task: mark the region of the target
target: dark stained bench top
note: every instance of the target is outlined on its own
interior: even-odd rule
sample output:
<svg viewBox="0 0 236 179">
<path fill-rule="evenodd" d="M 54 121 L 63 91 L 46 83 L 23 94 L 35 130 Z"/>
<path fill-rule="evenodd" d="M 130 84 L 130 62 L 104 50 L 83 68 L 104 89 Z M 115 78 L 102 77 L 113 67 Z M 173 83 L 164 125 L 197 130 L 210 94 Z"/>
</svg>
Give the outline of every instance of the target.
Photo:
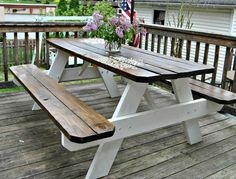
<svg viewBox="0 0 236 179">
<path fill-rule="evenodd" d="M 217 103 L 220 104 L 232 104 L 236 103 L 236 94 L 234 93 L 218 87 L 205 83 L 198 80 L 192 79 L 190 77 L 189 81 L 190 87 L 192 91 L 193 95 L 197 96 L 198 97 L 204 98 Z M 161 81 L 169 85 L 171 85 L 171 82 L 168 80 L 164 80 L 166 81 Z"/>
<path fill-rule="evenodd" d="M 14 66 L 9 69 L 17 79 L 25 88 L 33 98 L 40 106 L 43 109 L 47 112 L 53 121 L 59 128 L 67 137 L 70 141 L 74 142 L 81 143 L 89 142 L 95 140 L 112 136 L 114 133 L 115 128 L 112 123 L 111 123 L 101 115 L 74 96 L 65 90 L 65 88 L 52 79 L 37 68 L 36 66 L 30 64 L 28 65 L 24 65 Z"/>
<path fill-rule="evenodd" d="M 197 80 L 191 79 L 189 79 L 190 86 L 192 90 L 193 94 L 198 95 L 196 96 L 202 97 L 220 104 L 231 104 L 236 103 L 236 94 L 232 92 L 214 86 Z"/>
<path fill-rule="evenodd" d="M 215 70 L 213 67 L 188 61 L 184 61 L 173 57 L 169 57 L 152 52 L 132 47 L 127 46 L 123 45 L 120 52 L 112 55 L 105 52 L 104 47 L 104 41 L 100 39 L 48 39 L 48 43 L 53 46 L 63 51 L 74 55 L 94 64 L 111 71 L 137 82 L 155 82 L 159 80 L 172 79 L 183 77 L 189 77 L 194 75 L 198 75 L 207 73 L 211 73 Z M 117 60 L 117 58 L 124 58 L 124 60 Z"/>
</svg>

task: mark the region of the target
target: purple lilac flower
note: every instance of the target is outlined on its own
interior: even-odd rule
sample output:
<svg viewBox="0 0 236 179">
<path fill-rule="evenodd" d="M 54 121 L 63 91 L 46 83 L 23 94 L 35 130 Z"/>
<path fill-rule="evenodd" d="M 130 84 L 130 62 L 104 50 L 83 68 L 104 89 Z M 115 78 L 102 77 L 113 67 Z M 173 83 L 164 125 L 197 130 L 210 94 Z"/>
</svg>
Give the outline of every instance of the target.
<svg viewBox="0 0 236 179">
<path fill-rule="evenodd" d="M 111 25 L 118 25 L 119 22 L 119 18 L 114 16 L 114 18 L 113 16 L 110 20 Z"/>
<path fill-rule="evenodd" d="M 98 26 L 93 22 L 89 22 L 86 24 L 87 25 L 83 27 L 83 29 L 85 32 L 89 32 L 95 30 L 99 29 L 98 28 Z"/>
<path fill-rule="evenodd" d="M 94 11 L 93 17 L 93 21 L 97 24 L 101 23 L 100 22 L 103 18 L 103 16 L 99 13 L 101 12 L 97 11 L 95 13 Z"/>
<path fill-rule="evenodd" d="M 90 32 L 91 30 L 90 26 L 87 25 L 83 27 L 83 31 L 86 32 Z"/>
<path fill-rule="evenodd" d="M 120 27 L 116 27 L 116 31 L 115 29 L 117 35 L 118 35 L 119 38 L 123 38 L 124 36 L 123 29 Z"/>
<path fill-rule="evenodd" d="M 131 25 L 129 20 L 126 18 L 121 17 L 120 19 L 120 23 L 122 26 L 122 27 L 126 33 L 129 29 L 130 29 Z"/>
</svg>

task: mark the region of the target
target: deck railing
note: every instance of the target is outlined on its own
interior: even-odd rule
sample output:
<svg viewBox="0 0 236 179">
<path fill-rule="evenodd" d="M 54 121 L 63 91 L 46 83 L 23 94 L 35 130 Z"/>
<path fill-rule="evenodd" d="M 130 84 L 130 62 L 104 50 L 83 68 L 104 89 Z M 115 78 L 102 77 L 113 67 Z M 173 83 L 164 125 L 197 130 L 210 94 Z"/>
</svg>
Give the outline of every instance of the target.
<svg viewBox="0 0 236 179">
<path fill-rule="evenodd" d="M 190 60 L 200 63 L 213 65 L 216 69 L 214 74 L 211 77 L 210 83 L 215 85 L 217 79 L 221 79 L 222 88 L 226 88 L 226 75 L 227 71 L 235 69 L 235 63 L 232 62 L 234 50 L 236 47 L 236 37 L 227 35 L 195 31 L 191 30 L 187 30 L 169 27 L 157 25 L 149 24 L 141 24 L 141 26 L 146 28 L 147 32 L 146 36 L 141 38 L 140 48 L 153 51 L 159 53 L 178 57 L 183 59 Z M 206 76 L 202 74 L 201 78 L 202 82 L 206 80 Z"/>
<path fill-rule="evenodd" d="M 221 80 L 222 88 L 226 88 L 226 74 L 228 70 L 235 69 L 236 65 L 232 62 L 234 50 L 236 47 L 236 37 L 220 34 L 215 34 L 174 28 L 150 24 L 139 24 L 147 29 L 147 33 L 145 37 L 141 37 L 140 47 L 145 49 L 172 56 L 176 56 L 183 59 L 190 60 L 200 63 L 208 64 L 212 65 L 216 68 L 215 72 L 211 77 L 210 82 L 215 86 L 217 79 Z M 40 66 L 42 64 L 48 68 L 49 64 L 49 47 L 45 40 L 53 35 L 59 37 L 60 33 L 64 31 L 65 37 L 69 37 L 72 33 L 72 37 L 78 38 L 81 28 L 86 24 L 79 22 L 2 22 L 0 24 L 0 34 L 2 34 L 2 41 L 0 44 L 0 56 L 1 61 L 0 66 L 3 70 L 4 74 L 4 81 L 8 81 L 8 69 L 9 65 L 15 65 L 23 63 L 30 63 L 32 58 L 34 48 L 36 49 L 35 56 L 35 63 Z M 9 33 L 13 33 L 13 39 L 9 41 L 5 36 Z M 40 33 L 43 32 L 42 50 L 40 50 Z M 209 76 L 202 75 L 200 80 L 205 81 Z M 30 40 L 31 33 L 35 34 L 35 40 Z M 19 39 L 19 33 L 23 33 L 23 39 Z M 234 89 L 236 89 L 236 82 L 235 85 Z"/>
<path fill-rule="evenodd" d="M 54 36 L 59 37 L 61 32 L 64 32 L 66 38 L 70 36 L 77 38 L 81 29 L 85 24 L 81 22 L 0 22 L 0 33 L 2 37 L 2 41 L 0 44 L 1 62 L 0 64 L 4 74 L 4 81 L 6 82 L 9 80 L 8 75 L 8 69 L 9 65 L 15 65 L 25 63 L 30 63 L 34 52 L 35 54 L 35 63 L 39 66 L 43 64 L 47 67 L 49 66 L 49 47 L 45 40 L 53 35 Z M 11 40 L 8 39 L 7 36 L 9 33 L 13 33 L 12 35 L 13 39 Z M 40 43 L 40 39 L 41 34 L 39 33 L 43 33 L 43 39 Z M 30 39 L 33 33 L 34 40 Z M 18 37 L 23 35 L 23 40 Z M 42 50 L 39 49 L 42 44 Z M 40 57 L 41 52 L 44 54 Z"/>
</svg>

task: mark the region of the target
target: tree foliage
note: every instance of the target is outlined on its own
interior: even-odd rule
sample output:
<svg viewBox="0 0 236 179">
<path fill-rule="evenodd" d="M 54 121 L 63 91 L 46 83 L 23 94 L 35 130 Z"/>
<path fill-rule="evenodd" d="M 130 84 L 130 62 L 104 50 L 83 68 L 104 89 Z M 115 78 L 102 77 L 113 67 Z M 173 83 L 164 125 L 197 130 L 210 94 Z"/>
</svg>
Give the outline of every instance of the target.
<svg viewBox="0 0 236 179">
<path fill-rule="evenodd" d="M 103 15 L 104 19 L 104 21 L 106 21 L 110 18 L 115 15 L 115 11 L 113 7 L 108 3 L 104 1 L 99 1 L 101 2 L 97 2 L 94 7 L 94 11 L 98 11 Z"/>
</svg>

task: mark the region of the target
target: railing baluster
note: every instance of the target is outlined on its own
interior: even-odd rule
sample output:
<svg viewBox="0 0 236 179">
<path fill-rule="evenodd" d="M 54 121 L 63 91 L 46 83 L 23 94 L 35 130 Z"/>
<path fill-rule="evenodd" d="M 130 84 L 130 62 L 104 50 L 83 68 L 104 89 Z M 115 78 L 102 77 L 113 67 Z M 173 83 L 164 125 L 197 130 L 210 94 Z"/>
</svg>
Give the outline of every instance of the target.
<svg viewBox="0 0 236 179">
<path fill-rule="evenodd" d="M 148 48 L 149 37 L 149 33 L 146 33 L 145 42 L 145 50 L 149 49 Z"/>
<path fill-rule="evenodd" d="M 203 64 L 207 64 L 208 60 L 209 49 L 209 45 L 207 42 L 205 45 L 204 57 L 203 60 Z M 203 74 L 201 80 L 202 81 L 204 82 L 205 80 L 205 74 Z"/>
<path fill-rule="evenodd" d="M 215 49 L 214 64 L 215 71 L 214 72 L 212 75 L 212 79 L 211 84 L 214 85 L 215 85 L 217 72 L 218 65 L 219 59 L 219 55 L 220 47 L 221 46 L 217 45 L 216 44 Z"/>
<path fill-rule="evenodd" d="M 36 50 L 36 56 L 35 61 L 36 59 L 36 64 L 39 68 L 40 64 L 39 53 L 39 32 L 36 32 L 36 40 L 35 44 Z"/>
<path fill-rule="evenodd" d="M 190 60 L 191 44 L 191 41 L 189 40 L 187 41 L 186 54 L 186 60 Z"/>
<path fill-rule="evenodd" d="M 49 37 L 49 32 L 46 32 L 45 46 L 46 51 L 45 54 L 46 52 L 45 56 L 46 60 L 45 59 L 46 63 L 46 69 L 49 69 L 49 46 L 47 42 L 47 40 Z"/>
<path fill-rule="evenodd" d="M 28 32 L 25 32 L 25 64 L 28 64 L 29 62 L 29 37 Z"/>
<path fill-rule="evenodd" d="M 168 36 L 165 36 L 164 41 L 164 45 L 163 54 L 166 55 L 167 53 L 168 40 Z"/>
<path fill-rule="evenodd" d="M 162 36 L 158 35 L 157 49 L 157 53 L 160 53 L 161 43 Z"/>
<path fill-rule="evenodd" d="M 17 32 L 14 32 L 14 64 L 17 65 L 18 63 L 18 45 Z"/>
<path fill-rule="evenodd" d="M 151 47 L 151 51 L 154 51 L 155 38 L 155 34 L 152 34 Z"/>
<path fill-rule="evenodd" d="M 222 85 L 221 85 L 224 90 L 226 87 L 226 77 L 227 71 L 231 69 L 232 59 L 232 48 L 230 47 L 228 47 L 226 48 L 225 61 L 223 69 L 222 80 Z"/>
<path fill-rule="evenodd" d="M 9 61 L 8 59 L 8 64 L 11 64 L 11 59 L 13 59 L 13 47 L 12 49 L 13 46 L 11 40 L 10 40 L 8 41 L 7 41 L 6 45 L 8 53 L 6 53 L 10 55 L 8 55 L 9 59 L 8 57 Z"/>
<path fill-rule="evenodd" d="M 142 48 L 142 40 L 143 42 L 142 38 L 143 40 L 143 35 L 141 33 L 140 35 L 140 39 L 139 48 Z"/>
<path fill-rule="evenodd" d="M 173 56 L 174 56 L 175 44 L 175 38 L 172 38 L 171 43 L 171 51 L 170 55 Z"/>
<path fill-rule="evenodd" d="M 3 59 L 3 64 L 4 78 L 5 81 L 8 81 L 8 62 L 7 53 L 7 49 L 6 45 L 7 47 L 6 40 L 6 34 L 4 31 L 3 36 L 3 53 L 2 51 Z"/>
<path fill-rule="evenodd" d="M 179 39 L 178 42 L 179 40 L 179 44 L 177 52 L 178 54 L 177 53 L 178 58 L 182 58 L 182 54 L 183 44 L 183 39 Z"/>
<path fill-rule="evenodd" d="M 78 38 L 78 32 L 74 32 L 74 38 Z"/>
<path fill-rule="evenodd" d="M 66 32 L 66 33 L 65 37 L 68 38 L 69 38 L 69 32 Z"/>
<path fill-rule="evenodd" d="M 194 62 L 195 61 L 197 64 L 199 60 L 199 58 L 200 46 L 200 42 L 196 42 L 195 56 Z"/>
</svg>

